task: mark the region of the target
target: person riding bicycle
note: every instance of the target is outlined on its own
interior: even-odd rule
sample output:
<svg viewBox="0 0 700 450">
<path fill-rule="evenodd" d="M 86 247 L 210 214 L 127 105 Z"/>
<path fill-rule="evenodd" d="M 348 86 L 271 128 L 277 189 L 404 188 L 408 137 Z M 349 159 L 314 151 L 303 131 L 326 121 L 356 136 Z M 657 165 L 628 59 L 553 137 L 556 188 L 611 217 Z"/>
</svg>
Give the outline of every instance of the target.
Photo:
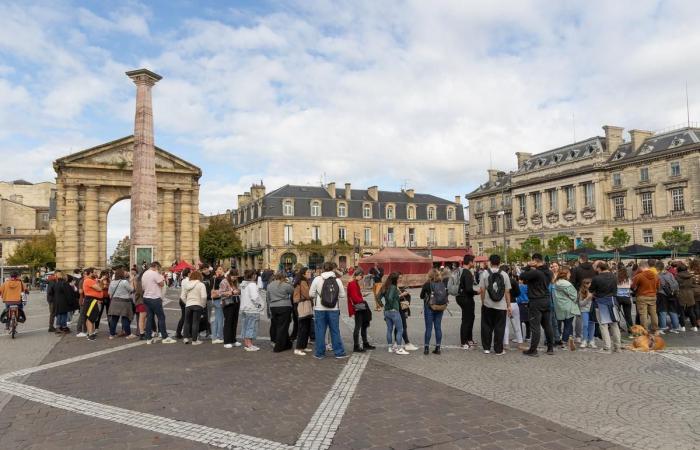
<svg viewBox="0 0 700 450">
<path fill-rule="evenodd" d="M 23 308 L 22 297 L 24 293 L 28 292 L 27 288 L 20 278 L 18 272 L 13 272 L 10 277 L 10 279 L 4 282 L 0 287 L 0 296 L 5 306 L 3 313 L 3 320 L 6 324 L 6 329 L 9 329 L 9 323 L 5 318 L 11 305 L 18 305 L 20 312 L 20 320 L 21 322 L 24 315 Z"/>
</svg>

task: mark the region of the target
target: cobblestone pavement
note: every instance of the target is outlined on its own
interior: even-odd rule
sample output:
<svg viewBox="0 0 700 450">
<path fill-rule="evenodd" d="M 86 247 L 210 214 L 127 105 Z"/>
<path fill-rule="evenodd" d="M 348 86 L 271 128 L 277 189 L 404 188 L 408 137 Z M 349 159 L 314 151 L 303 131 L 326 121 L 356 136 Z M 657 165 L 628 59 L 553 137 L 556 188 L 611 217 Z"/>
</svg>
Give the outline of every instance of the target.
<svg viewBox="0 0 700 450">
<path fill-rule="evenodd" d="M 195 449 L 243 443 L 242 448 L 441 448 L 699 448 L 700 436 L 699 336 L 668 336 L 672 353 L 604 355 L 587 351 L 559 352 L 554 356 L 526 358 L 513 351 L 502 357 L 458 349 L 459 307 L 451 306 L 454 316 L 446 315 L 443 324 L 446 347 L 442 356 L 392 355 L 381 347 L 366 357 L 334 360 L 271 353 L 269 343 L 261 339 L 262 352 L 250 353 L 207 343 L 196 348 L 180 344 L 127 346 L 124 339 L 107 340 L 103 333 L 93 342 L 69 336 L 58 338 L 39 331 L 22 334 L 14 343 L 0 338 L 0 349 L 13 357 L 0 360 L 0 377 L 19 368 L 51 363 L 58 365 L 25 376 L 0 381 L 0 387 L 16 386 L 18 392 L 0 412 L 0 450 L 30 449 L 154 448 Z M 408 327 L 412 342 L 421 347 L 424 321 L 416 301 Z M 380 313 L 376 313 L 369 333 L 379 345 L 386 329 Z M 165 307 L 170 330 L 180 314 L 175 302 Z M 30 315 L 27 331 L 45 323 L 40 308 Z M 111 352 L 68 364 L 66 359 L 101 351 Z M 347 351 L 352 347 L 349 327 L 342 327 Z M 266 336 L 268 323 L 262 320 L 259 335 Z M 199 434 L 199 443 L 187 437 L 187 433 Z M 479 336 L 478 317 L 474 336 Z"/>
</svg>

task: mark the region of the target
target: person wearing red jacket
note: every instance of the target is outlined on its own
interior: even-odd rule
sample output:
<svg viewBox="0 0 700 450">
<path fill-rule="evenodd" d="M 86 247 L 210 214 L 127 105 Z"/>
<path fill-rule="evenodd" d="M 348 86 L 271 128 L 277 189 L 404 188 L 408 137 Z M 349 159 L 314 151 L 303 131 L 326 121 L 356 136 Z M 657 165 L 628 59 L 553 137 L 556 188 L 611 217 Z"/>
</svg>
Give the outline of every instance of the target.
<svg viewBox="0 0 700 450">
<path fill-rule="evenodd" d="M 367 332 L 371 319 L 371 313 L 368 304 L 364 299 L 360 287 L 360 283 L 364 276 L 362 269 L 358 268 L 353 272 L 352 278 L 347 287 L 348 309 L 349 316 L 355 318 L 355 324 L 353 334 L 354 347 L 352 351 L 359 352 L 375 349 L 368 341 Z M 359 344 L 360 333 L 362 338 L 363 343 L 362 348 Z"/>
</svg>

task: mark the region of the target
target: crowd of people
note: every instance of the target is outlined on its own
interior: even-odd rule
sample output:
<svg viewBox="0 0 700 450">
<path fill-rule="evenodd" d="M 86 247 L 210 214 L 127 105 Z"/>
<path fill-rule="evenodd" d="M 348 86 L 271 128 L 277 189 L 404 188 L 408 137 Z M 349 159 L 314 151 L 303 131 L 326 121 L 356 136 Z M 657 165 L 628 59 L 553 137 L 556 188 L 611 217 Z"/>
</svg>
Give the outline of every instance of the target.
<svg viewBox="0 0 700 450">
<path fill-rule="evenodd" d="M 99 271 L 91 268 L 67 273 L 56 271 L 46 290 L 50 314 L 49 332 L 70 333 L 69 323 L 75 322 L 77 336 L 95 340 L 102 321 L 108 324 L 108 338 L 142 339 L 149 344 L 156 342 L 200 345 L 207 340 L 227 348 L 242 347 L 246 351 L 258 351 L 257 341 L 261 314 L 268 316 L 274 353 L 292 350 L 295 355 L 323 358 L 329 350 L 337 358 L 347 357 L 340 331 L 341 308 L 354 320 L 353 352 L 362 352 L 375 349 L 367 337 L 373 313 L 383 313 L 388 351 L 401 356 L 419 349 L 409 341 L 408 322 L 411 312 L 411 293 L 401 284 L 401 273 L 384 274 L 382 267 L 374 266 L 367 274 L 359 267 L 346 272 L 347 285 L 335 263 L 327 262 L 315 272 L 305 267 L 280 272 L 215 268 L 202 263 L 196 270 L 185 269 L 170 286 L 178 286 L 180 314 L 174 337 L 167 334 L 163 301 L 169 283 L 157 261 L 148 267 Z M 592 348 L 609 353 L 619 351 L 633 324 L 640 324 L 655 334 L 696 332 L 700 323 L 700 260 L 661 262 L 654 259 L 625 265 L 601 261 L 589 262 L 585 254 L 574 264 L 547 263 L 536 253 L 525 266 L 502 265 L 499 255 L 491 255 L 485 267 L 478 267 L 470 254 L 456 267 L 431 269 L 419 293 L 424 321 L 423 354 L 442 354 L 442 320 L 452 297 L 461 310 L 460 347 L 466 350 L 481 347 L 485 354 L 504 355 L 513 342 L 526 356 L 537 356 L 541 340 L 548 355 L 559 349 Z M 25 289 L 15 275 L 0 287 L 4 303 L 16 302 L 17 293 Z M 481 345 L 474 338 L 475 308 L 481 302 Z M 236 338 L 239 320 L 241 342 Z M 373 297 L 374 309 L 367 301 Z"/>
</svg>

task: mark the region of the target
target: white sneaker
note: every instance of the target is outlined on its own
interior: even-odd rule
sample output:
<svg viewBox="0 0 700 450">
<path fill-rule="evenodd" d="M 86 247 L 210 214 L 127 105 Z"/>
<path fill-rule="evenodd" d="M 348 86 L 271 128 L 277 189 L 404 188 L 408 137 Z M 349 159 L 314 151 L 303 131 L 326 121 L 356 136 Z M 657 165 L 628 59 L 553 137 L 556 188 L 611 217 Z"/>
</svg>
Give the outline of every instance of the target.
<svg viewBox="0 0 700 450">
<path fill-rule="evenodd" d="M 307 354 L 305 352 L 301 350 L 295 349 L 294 352 L 295 355 L 304 356 Z"/>
<path fill-rule="evenodd" d="M 698 327 L 694 327 L 693 326 L 692 331 L 697 332 L 698 331 Z"/>
<path fill-rule="evenodd" d="M 392 353 L 397 350 L 395 348 L 390 346 L 391 347 L 387 347 L 389 348 L 387 349 L 389 353 Z"/>
<path fill-rule="evenodd" d="M 582 341 L 579 346 L 579 348 L 584 349 L 582 348 L 587 348 L 587 346 L 588 346 L 586 341 Z"/>
<path fill-rule="evenodd" d="M 224 344 L 224 346 L 223 347 L 227 349 L 229 349 L 233 348 L 233 344 Z"/>
<path fill-rule="evenodd" d="M 685 332 L 686 332 L 686 328 L 685 326 L 681 326 L 680 329 L 680 331 Z"/>
<path fill-rule="evenodd" d="M 203 344 L 203 341 L 199 340 L 195 341 L 193 341 L 191 345 L 193 345 L 194 346 Z"/>
<path fill-rule="evenodd" d="M 490 350 L 484 350 L 483 353 L 486 354 L 490 354 Z"/>
<path fill-rule="evenodd" d="M 235 341 L 233 345 L 236 347 L 241 347 L 242 345 L 241 343 L 237 341 L 236 343 Z"/>
<path fill-rule="evenodd" d="M 188 338 L 184 338 L 183 341 L 184 344 L 189 344 L 191 341 L 192 340 Z"/>
<path fill-rule="evenodd" d="M 332 344 L 327 344 L 326 347 L 326 351 L 332 351 L 333 349 Z"/>
<path fill-rule="evenodd" d="M 303 349 L 303 351 L 309 353 L 309 352 L 313 352 L 315 350 L 312 348 L 307 348 Z"/>
<path fill-rule="evenodd" d="M 659 329 L 657 332 L 658 335 L 662 335 L 666 334 L 663 330 Z"/>
<path fill-rule="evenodd" d="M 81 332 L 77 334 L 76 333 L 76 337 L 87 337 L 87 333 L 83 332 Z"/>
<path fill-rule="evenodd" d="M 597 345 L 596 345 L 595 341 L 591 340 L 590 342 L 589 340 L 589 347 L 593 349 L 597 349 Z"/>
<path fill-rule="evenodd" d="M 407 350 L 403 348 L 399 348 L 393 353 L 400 355 L 409 355 L 408 351 L 405 351 Z"/>
<path fill-rule="evenodd" d="M 579 337 L 576 337 L 575 339 L 575 343 L 580 344 L 582 341 L 583 340 Z"/>
<path fill-rule="evenodd" d="M 252 345 L 248 347 L 243 348 L 246 350 L 244 351 L 247 351 L 252 352 L 260 350 L 259 348 L 253 345 Z"/>
<path fill-rule="evenodd" d="M 177 340 L 176 340 L 171 337 L 168 337 L 162 340 L 162 344 L 172 344 L 177 343 Z"/>
<path fill-rule="evenodd" d="M 221 339 L 215 339 L 210 342 L 213 344 L 222 344 L 225 342 Z"/>
<path fill-rule="evenodd" d="M 154 343 L 155 342 L 154 339 L 147 339 L 146 342 L 147 345 L 150 345 Z"/>
<path fill-rule="evenodd" d="M 461 346 L 461 349 L 465 350 L 469 350 L 470 348 L 469 344 L 465 344 Z"/>
<path fill-rule="evenodd" d="M 159 336 L 153 336 L 152 340 L 155 342 L 157 342 L 161 340 L 162 338 Z"/>
<path fill-rule="evenodd" d="M 673 329 L 669 331 L 671 332 L 669 333 L 678 334 L 680 333 L 680 330 L 676 329 Z"/>
<path fill-rule="evenodd" d="M 404 348 L 405 350 L 409 351 L 413 351 L 418 350 L 418 346 L 417 348 L 415 345 L 408 343 L 410 344 L 405 345 Z"/>
</svg>

